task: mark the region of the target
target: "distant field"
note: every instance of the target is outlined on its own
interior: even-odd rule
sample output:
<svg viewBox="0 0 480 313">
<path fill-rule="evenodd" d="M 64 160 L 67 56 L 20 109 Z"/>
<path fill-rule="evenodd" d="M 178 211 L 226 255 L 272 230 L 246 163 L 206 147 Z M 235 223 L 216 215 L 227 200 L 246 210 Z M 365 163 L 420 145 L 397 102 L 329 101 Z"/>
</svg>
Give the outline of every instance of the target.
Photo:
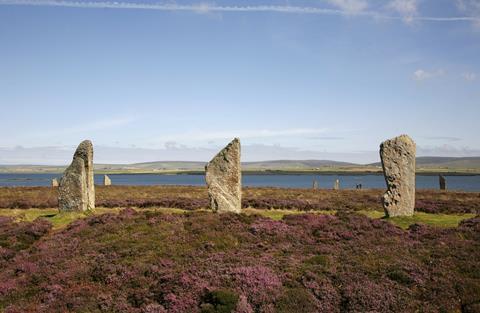
<svg viewBox="0 0 480 313">
<path fill-rule="evenodd" d="M 247 173 L 262 173 L 267 174 L 271 172 L 276 173 L 346 173 L 352 174 L 359 173 L 379 173 L 382 171 L 380 163 L 365 164 L 358 164 L 325 160 L 273 160 L 275 161 L 247 162 L 242 163 L 243 171 Z M 164 161 L 162 162 L 155 162 L 128 164 L 95 164 L 95 169 L 97 174 L 112 173 L 133 173 L 203 173 L 206 162 L 190 162 Z M 417 172 L 436 174 L 440 173 L 459 174 L 480 174 L 480 157 L 460 158 L 426 157 L 417 157 Z M 20 165 L 0 165 L 0 173 L 59 173 L 64 171 L 65 166 Z"/>
</svg>

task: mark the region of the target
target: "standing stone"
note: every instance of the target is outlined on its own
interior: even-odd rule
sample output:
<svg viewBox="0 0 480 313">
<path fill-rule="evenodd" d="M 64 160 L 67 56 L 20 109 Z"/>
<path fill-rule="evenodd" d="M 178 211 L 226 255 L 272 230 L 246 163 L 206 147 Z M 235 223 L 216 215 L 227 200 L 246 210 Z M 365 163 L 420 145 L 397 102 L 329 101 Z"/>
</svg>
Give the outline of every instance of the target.
<svg viewBox="0 0 480 313">
<path fill-rule="evenodd" d="M 239 139 L 236 138 L 216 155 L 205 167 L 206 173 L 206 181 L 208 189 L 209 200 L 211 209 L 217 212 L 228 212 L 241 213 L 241 165 L 240 161 L 241 153 L 241 147 Z"/>
<path fill-rule="evenodd" d="M 86 211 L 88 208 L 88 195 L 85 165 L 82 158 L 74 158 L 70 166 L 66 170 L 60 182 L 59 191 L 59 207 L 61 211 Z"/>
<path fill-rule="evenodd" d="M 51 185 L 53 187 L 58 187 L 59 185 L 58 181 L 55 177 L 53 180 L 52 178 Z"/>
<path fill-rule="evenodd" d="M 446 190 L 447 188 L 446 182 L 446 178 L 442 175 L 439 175 L 439 182 L 440 190 Z"/>
<path fill-rule="evenodd" d="M 110 176 L 104 175 L 104 186 L 110 186 L 112 183 L 110 178 L 108 177 Z"/>
<path fill-rule="evenodd" d="M 335 179 L 337 180 L 334 182 L 334 190 L 339 190 L 340 189 L 340 185 L 338 184 L 340 184 L 339 179 Z"/>
<path fill-rule="evenodd" d="M 93 145 L 90 140 L 86 140 L 81 142 L 74 154 L 74 158 L 80 157 L 84 160 L 86 175 L 86 179 L 88 199 L 88 205 L 89 209 L 95 209 L 95 193 L 94 184 L 93 161 Z"/>
<path fill-rule="evenodd" d="M 63 176 L 60 181 L 59 188 L 59 207 L 61 211 L 83 211 L 95 208 L 95 198 L 93 178 L 93 146 L 91 142 L 86 140 L 79 145 L 74 155 L 72 163 L 65 171 Z"/>
<path fill-rule="evenodd" d="M 318 181 L 314 179 L 313 181 L 313 185 L 312 186 L 313 190 L 317 190 L 318 188 Z"/>
<path fill-rule="evenodd" d="M 416 152 L 416 144 L 408 135 L 403 135 L 383 142 L 380 146 L 380 155 L 382 163 L 383 171 L 387 186 L 387 190 L 383 196 L 383 206 L 387 217 L 402 216 L 410 216 L 414 214 L 415 198 L 415 170 L 416 162 L 415 158 Z"/>
</svg>

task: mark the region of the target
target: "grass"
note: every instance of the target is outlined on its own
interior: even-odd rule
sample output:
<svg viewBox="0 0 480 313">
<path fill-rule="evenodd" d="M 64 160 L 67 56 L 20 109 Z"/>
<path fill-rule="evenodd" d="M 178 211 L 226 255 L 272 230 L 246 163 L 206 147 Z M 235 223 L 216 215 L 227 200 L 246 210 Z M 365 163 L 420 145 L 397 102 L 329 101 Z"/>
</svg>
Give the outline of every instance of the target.
<svg viewBox="0 0 480 313">
<path fill-rule="evenodd" d="M 247 209 L 243 209 L 243 212 L 248 215 L 252 215 L 254 214 L 259 215 L 270 218 L 270 219 L 275 220 L 281 220 L 285 215 L 300 214 L 310 213 L 313 214 L 329 214 L 331 215 L 336 213 L 336 211 L 322 211 L 318 210 L 314 211 L 310 211 L 288 210 L 278 210 L 274 209 L 268 210 L 263 210 L 252 208 L 245 208 Z"/>
<path fill-rule="evenodd" d="M 12 217 L 17 221 L 31 222 L 37 218 L 44 218 L 51 222 L 54 229 L 60 229 L 66 226 L 72 222 L 80 218 L 85 218 L 92 215 L 99 215 L 107 213 L 117 213 L 124 209 L 122 208 L 97 208 L 93 211 L 79 212 L 61 212 L 57 209 L 0 209 L 0 216 Z M 141 210 L 146 211 L 161 211 L 167 213 L 182 213 L 186 212 L 185 210 L 170 208 L 150 208 Z"/>
<path fill-rule="evenodd" d="M 77 219 L 81 218 L 85 218 L 92 215 L 99 215 L 107 213 L 119 213 L 124 208 L 106 208 L 98 207 L 94 211 L 80 212 L 60 212 L 56 209 L 0 209 L 0 216 L 12 217 L 17 221 L 25 221 L 30 222 L 40 217 L 46 219 L 52 223 L 54 229 L 60 229 Z M 475 214 L 433 214 L 420 212 L 416 212 L 412 217 L 395 217 L 385 219 L 393 224 L 406 230 L 412 224 L 419 223 L 442 228 L 453 227 L 457 227 L 462 220 L 475 217 Z M 305 213 L 325 215 L 333 215 L 337 211 L 316 211 L 280 210 L 263 210 L 252 208 L 243 209 L 243 212 L 248 215 L 260 215 L 277 221 L 288 215 L 305 214 Z M 171 214 L 183 214 L 191 211 L 181 209 L 169 208 L 134 208 L 137 210 L 142 211 L 161 212 Z M 373 219 L 379 219 L 384 218 L 384 213 L 377 211 L 356 211 L 361 214 Z"/>
<path fill-rule="evenodd" d="M 475 214 L 432 214 L 420 212 L 416 212 L 413 216 L 407 217 L 397 217 L 385 218 L 390 222 L 406 230 L 410 225 L 417 223 L 424 224 L 432 226 L 448 228 L 446 227 L 457 227 L 460 222 L 465 219 L 472 218 L 476 216 Z M 360 213 L 368 217 L 376 219 L 380 218 L 384 218 L 384 214 L 380 212 L 376 211 L 360 211 Z"/>
<path fill-rule="evenodd" d="M 93 215 L 100 215 L 106 213 L 117 213 L 124 208 L 106 208 L 98 207 L 94 211 L 80 212 L 61 212 L 57 209 L 0 209 L 0 216 L 12 217 L 16 220 L 30 222 L 40 217 L 49 220 L 53 225 L 54 229 L 58 229 L 67 225 L 76 219 L 83 218 Z M 273 220 L 281 220 L 286 215 L 309 213 L 307 212 L 292 210 L 261 210 L 252 208 L 244 209 L 244 213 L 248 215 L 259 215 L 270 218 Z M 136 208 L 136 210 L 143 211 L 160 212 L 172 214 L 179 214 L 191 212 L 187 210 L 171 208 Z M 310 213 L 319 214 L 334 214 L 336 211 L 313 211 Z"/>
<path fill-rule="evenodd" d="M 265 214 L 277 219 L 284 215 L 283 221 L 276 221 L 260 216 L 261 212 L 251 208 L 244 214 L 214 214 L 210 212 L 157 209 L 122 210 L 117 214 L 96 214 L 121 210 L 99 208 L 90 216 L 78 220 L 59 231 L 51 231 L 51 225 L 41 218 L 29 223 L 16 223 L 0 218 L 0 311 L 11 312 L 186 312 L 197 313 L 242 312 L 300 312 L 307 313 L 332 312 L 475 312 L 480 299 L 480 279 L 478 275 L 480 252 L 480 218 L 475 218 L 456 228 L 417 227 L 406 232 L 390 223 L 339 210 L 337 215 L 317 214 L 298 215 L 294 210 L 275 211 L 264 210 Z M 63 213 L 45 217 L 65 222 L 79 216 L 75 213 Z M 36 218 L 42 211 L 15 211 L 23 218 Z M 411 220 L 416 222 L 422 215 Z"/>
</svg>

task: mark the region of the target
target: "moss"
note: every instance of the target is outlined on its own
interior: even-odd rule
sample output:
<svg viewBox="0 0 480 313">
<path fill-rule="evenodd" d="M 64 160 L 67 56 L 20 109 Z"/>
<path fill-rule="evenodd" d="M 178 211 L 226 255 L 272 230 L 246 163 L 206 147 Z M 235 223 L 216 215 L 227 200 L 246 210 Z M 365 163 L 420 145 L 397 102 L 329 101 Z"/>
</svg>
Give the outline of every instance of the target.
<svg viewBox="0 0 480 313">
<path fill-rule="evenodd" d="M 433 226 L 442 227 L 457 227 L 462 220 L 475 217 L 475 214 L 430 214 L 421 212 L 417 212 L 411 217 L 396 217 L 388 219 L 393 223 L 401 227 L 406 229 L 411 225 L 417 223 L 422 223 Z"/>
<path fill-rule="evenodd" d="M 205 236 L 200 236 L 198 241 L 198 245 L 204 248 L 206 244 L 211 249 L 215 251 L 227 251 L 236 247 L 239 243 L 238 239 L 234 235 L 228 234 L 212 233 L 214 234 L 205 234 Z"/>
<path fill-rule="evenodd" d="M 138 222 L 132 223 L 118 227 L 113 227 L 105 228 L 101 235 L 94 234 L 96 242 L 110 251 L 115 251 L 121 258 L 120 263 L 129 265 L 134 264 L 140 261 L 147 262 L 155 260 L 166 253 L 169 250 L 175 250 L 179 249 L 174 240 L 170 240 L 170 245 L 166 245 L 158 244 L 166 241 L 168 237 L 172 232 L 172 225 L 166 224 L 159 224 L 151 225 L 147 223 Z M 83 238 L 91 237 L 91 233 L 87 233 Z"/>
<path fill-rule="evenodd" d="M 358 213 L 362 214 L 368 217 L 376 219 L 383 218 L 391 223 L 404 229 L 407 229 L 410 225 L 418 223 L 424 224 L 437 227 L 457 227 L 462 220 L 471 218 L 475 217 L 475 214 L 433 214 L 429 213 L 417 212 L 412 216 L 408 217 L 397 217 L 385 218 L 384 213 L 376 211 L 359 211 Z"/>
<path fill-rule="evenodd" d="M 273 220 L 282 220 L 284 216 L 296 214 L 303 214 L 307 213 L 320 214 L 328 214 L 332 215 L 336 213 L 336 211 L 323 211 L 319 210 L 311 211 L 289 210 L 284 210 L 272 209 L 268 210 L 249 208 L 247 208 L 243 210 L 243 212 L 249 215 L 260 215 L 269 218 Z"/>
<path fill-rule="evenodd" d="M 313 303 L 312 297 L 306 290 L 298 288 L 292 289 L 287 289 L 283 295 L 279 299 L 276 303 L 275 306 L 276 309 L 275 312 L 280 313 L 290 313 L 295 312 L 310 313 L 317 312 L 318 310 Z"/>
<path fill-rule="evenodd" d="M 392 280 L 404 285 L 410 285 L 414 282 L 413 281 L 409 274 L 404 271 L 400 269 L 392 269 L 387 272 L 387 277 Z"/>
<path fill-rule="evenodd" d="M 328 265 L 329 259 L 328 261 L 328 256 L 322 255 L 316 255 L 306 260 L 304 263 L 310 265 L 318 265 L 323 267 L 327 267 Z"/>
<path fill-rule="evenodd" d="M 237 305 L 239 298 L 237 294 L 231 291 L 227 290 L 216 290 L 210 292 L 206 294 L 201 305 L 201 313 L 229 313 L 234 311 Z"/>
</svg>

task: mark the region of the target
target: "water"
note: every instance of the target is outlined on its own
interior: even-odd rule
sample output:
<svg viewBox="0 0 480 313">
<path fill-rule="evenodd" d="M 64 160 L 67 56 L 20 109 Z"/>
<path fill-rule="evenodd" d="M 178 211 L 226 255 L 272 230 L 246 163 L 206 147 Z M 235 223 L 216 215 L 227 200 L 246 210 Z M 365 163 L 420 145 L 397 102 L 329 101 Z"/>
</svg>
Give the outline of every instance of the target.
<svg viewBox="0 0 480 313">
<path fill-rule="evenodd" d="M 263 186 L 287 188 L 311 188 L 314 179 L 318 181 L 319 188 L 326 188 L 331 189 L 336 179 L 340 179 L 340 189 L 353 189 L 358 184 L 362 184 L 364 188 L 385 188 L 385 183 L 383 175 L 287 175 L 273 174 L 275 175 L 243 175 L 243 186 Z M 171 175 L 149 174 L 113 174 L 108 177 L 110 177 L 114 185 L 189 185 L 198 186 L 205 185 L 204 175 Z M 50 186 L 52 178 L 59 179 L 62 174 L 0 174 L 0 186 Z M 480 192 L 480 176 L 446 176 L 448 190 L 472 191 Z M 416 184 L 418 189 L 439 189 L 438 176 L 417 175 L 417 180 Z M 103 183 L 103 175 L 95 175 L 95 183 L 99 185 Z"/>
</svg>

